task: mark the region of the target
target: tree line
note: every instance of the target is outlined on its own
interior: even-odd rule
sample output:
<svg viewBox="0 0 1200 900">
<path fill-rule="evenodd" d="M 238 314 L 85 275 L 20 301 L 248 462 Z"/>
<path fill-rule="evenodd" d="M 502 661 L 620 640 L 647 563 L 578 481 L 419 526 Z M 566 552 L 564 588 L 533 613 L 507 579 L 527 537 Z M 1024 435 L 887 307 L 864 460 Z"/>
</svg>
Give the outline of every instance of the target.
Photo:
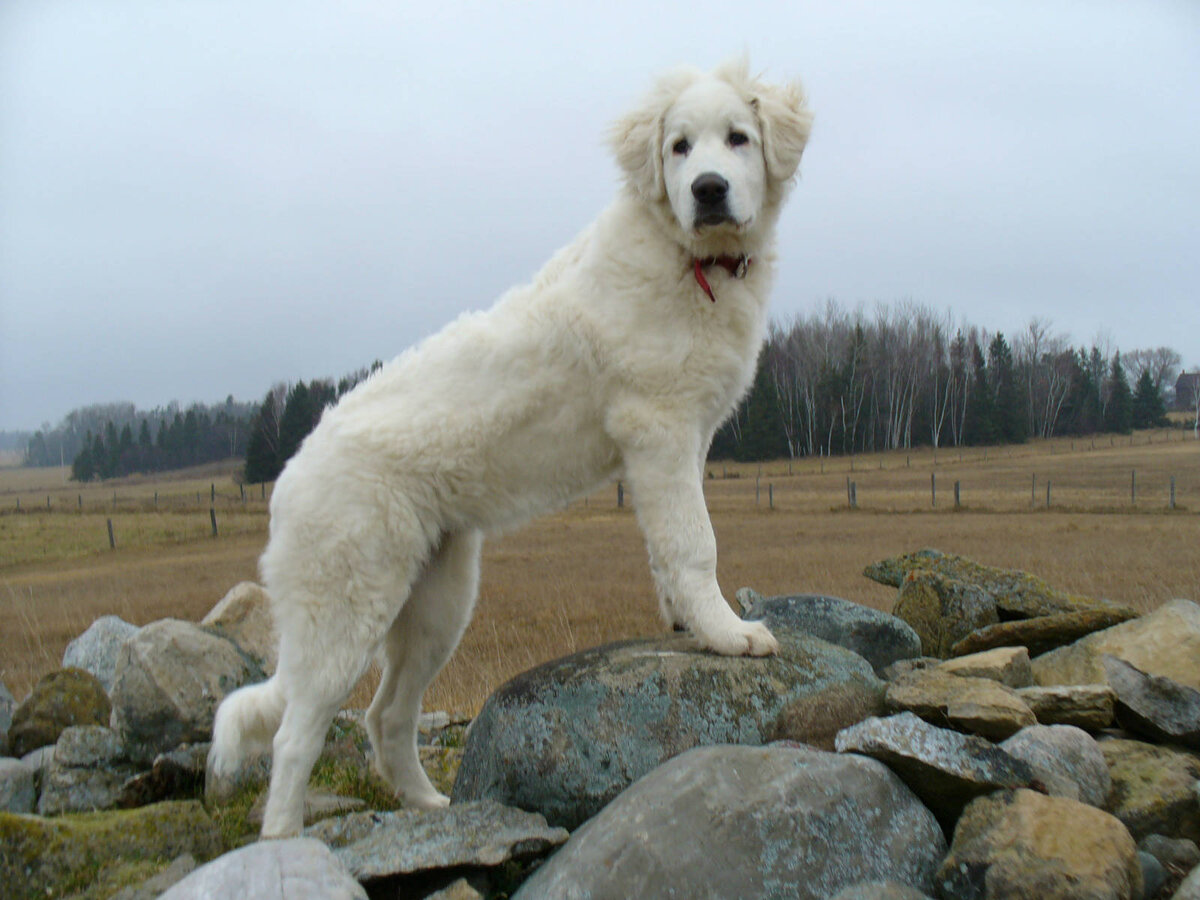
<svg viewBox="0 0 1200 900">
<path fill-rule="evenodd" d="M 1167 400 L 1182 362 L 1179 353 L 1164 347 L 1121 353 L 1105 341 L 1078 348 L 1037 318 L 1010 342 L 1003 333 L 991 334 L 912 302 L 877 307 L 872 314 L 828 301 L 821 310 L 771 325 L 752 388 L 729 421 L 716 433 L 709 456 L 749 461 L 783 457 L 824 456 L 925 446 L 1019 443 L 1031 436 L 1079 435 L 1107 431 L 1122 433 L 1166 423 Z"/>
</svg>

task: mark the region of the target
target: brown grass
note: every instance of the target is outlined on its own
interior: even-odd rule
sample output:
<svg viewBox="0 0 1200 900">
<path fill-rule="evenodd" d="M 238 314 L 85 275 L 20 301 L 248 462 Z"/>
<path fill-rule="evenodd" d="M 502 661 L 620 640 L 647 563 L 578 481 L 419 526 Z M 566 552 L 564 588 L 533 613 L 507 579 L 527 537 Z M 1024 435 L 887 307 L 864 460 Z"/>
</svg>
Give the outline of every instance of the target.
<svg viewBox="0 0 1200 900">
<path fill-rule="evenodd" d="M 1108 597 L 1148 610 L 1173 597 L 1200 598 L 1200 445 L 1174 431 L 1126 438 L 1043 442 L 1012 448 L 938 452 L 876 454 L 851 460 L 776 462 L 760 466 L 710 465 L 706 490 L 721 553 L 718 577 L 728 596 L 744 584 L 766 593 L 820 591 L 888 610 L 895 593 L 860 576 L 863 565 L 885 556 L 930 545 L 996 565 L 1027 569 L 1072 592 Z M 86 512 L 88 502 L 112 505 L 113 484 L 89 489 L 83 514 L 66 509 L 79 495 L 78 487 L 51 484 L 57 472 L 42 472 L 42 482 L 21 469 L 0 475 L 0 677 L 19 698 L 39 676 L 59 665 L 65 644 L 99 615 L 114 613 L 138 625 L 167 616 L 198 620 L 237 581 L 252 579 L 265 536 L 266 510 L 257 495 L 242 506 L 236 484 L 217 482 L 221 538 L 209 537 L 208 487 L 218 476 L 118 484 L 118 550 L 108 550 L 104 508 Z M 487 543 L 478 611 L 457 654 L 427 696 L 427 707 L 474 712 L 493 689 L 514 674 L 546 659 L 609 640 L 661 631 L 642 542 L 630 504 L 618 511 L 612 486 L 564 511 Z M 368 702 L 374 676 L 368 676 L 350 700 L 358 706 Z M 846 477 L 857 482 L 859 510 L 846 509 Z M 1174 474 L 1178 508 L 1167 512 L 1167 485 Z M 961 481 L 963 509 L 953 509 L 953 481 Z M 1130 472 L 1137 469 L 1138 503 L 1130 503 Z M 930 473 L 937 475 L 938 506 L 931 508 Z M 1045 509 L 1045 479 L 1052 481 L 1052 509 Z M 145 506 L 157 486 L 161 512 Z M 170 514 L 161 511 L 167 495 L 177 498 Z M 768 485 L 773 487 L 775 509 L 768 508 Z M 1031 480 L 1036 473 L 1038 486 L 1031 505 Z M 53 512 L 44 510 L 48 490 Z M 14 512 L 17 495 L 25 512 Z"/>
</svg>

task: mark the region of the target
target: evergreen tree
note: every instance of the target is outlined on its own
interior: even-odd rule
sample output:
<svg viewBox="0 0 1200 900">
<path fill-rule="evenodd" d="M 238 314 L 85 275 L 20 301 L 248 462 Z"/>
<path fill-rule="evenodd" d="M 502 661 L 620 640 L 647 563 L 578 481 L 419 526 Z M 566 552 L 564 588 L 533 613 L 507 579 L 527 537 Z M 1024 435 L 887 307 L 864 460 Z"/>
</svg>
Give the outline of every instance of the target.
<svg viewBox="0 0 1200 900">
<path fill-rule="evenodd" d="M 786 435 L 781 416 L 778 396 L 773 382 L 766 367 L 765 354 L 760 356 L 754 382 L 747 398 L 745 423 L 740 444 L 734 454 L 738 461 L 760 461 L 785 457 L 787 453 Z"/>
<path fill-rule="evenodd" d="M 972 342 L 972 387 L 966 410 L 964 432 L 966 443 L 977 446 L 996 443 L 999 434 L 995 419 L 995 408 L 994 395 L 986 361 L 979 343 Z"/>
<path fill-rule="evenodd" d="M 1023 443 L 1028 437 L 1028 411 L 1017 382 L 1014 363 L 1011 350 L 1002 333 L 998 333 L 989 346 L 989 369 L 991 386 L 994 393 L 993 421 L 997 439 L 1002 442 Z"/>
<path fill-rule="evenodd" d="M 1104 423 L 1105 430 L 1125 434 L 1131 433 L 1133 425 L 1133 397 L 1118 353 L 1114 353 L 1109 374 L 1108 385 L 1109 399 L 1105 410 Z"/>
<path fill-rule="evenodd" d="M 1138 380 L 1132 403 L 1132 423 L 1134 428 L 1147 428 L 1165 425 L 1167 421 L 1165 403 L 1155 383 L 1154 377 L 1148 368 L 1143 370 Z"/>
<path fill-rule="evenodd" d="M 89 430 L 83 447 L 74 459 L 72 466 L 72 479 L 81 482 L 88 482 L 96 478 L 96 472 L 92 449 L 93 438 Z"/>
</svg>

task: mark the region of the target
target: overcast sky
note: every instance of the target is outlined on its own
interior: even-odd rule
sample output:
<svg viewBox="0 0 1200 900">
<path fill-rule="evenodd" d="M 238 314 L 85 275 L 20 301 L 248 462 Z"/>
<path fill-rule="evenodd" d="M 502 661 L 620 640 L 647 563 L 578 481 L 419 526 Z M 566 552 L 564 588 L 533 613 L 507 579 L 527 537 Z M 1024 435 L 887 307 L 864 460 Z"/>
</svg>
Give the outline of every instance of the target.
<svg viewBox="0 0 1200 900">
<path fill-rule="evenodd" d="M 607 127 L 662 69 L 685 61 L 707 67 L 746 51 L 755 70 L 805 82 L 817 118 L 799 184 L 782 219 L 775 315 L 783 319 L 835 297 L 847 306 L 912 299 L 1011 338 L 1037 315 L 1081 345 L 1105 334 L 1121 349 L 1173 345 L 1189 368 L 1200 366 L 1200 8 L 1194 0 L 775 2 L 435 3 L 4 0 L 0 8 L 0 429 L 33 429 L 83 404 L 127 400 L 144 409 L 176 401 L 260 400 L 273 382 L 337 376 L 397 353 L 465 310 L 486 307 L 507 287 L 527 279 L 607 203 L 619 179 L 603 142 Z"/>
</svg>

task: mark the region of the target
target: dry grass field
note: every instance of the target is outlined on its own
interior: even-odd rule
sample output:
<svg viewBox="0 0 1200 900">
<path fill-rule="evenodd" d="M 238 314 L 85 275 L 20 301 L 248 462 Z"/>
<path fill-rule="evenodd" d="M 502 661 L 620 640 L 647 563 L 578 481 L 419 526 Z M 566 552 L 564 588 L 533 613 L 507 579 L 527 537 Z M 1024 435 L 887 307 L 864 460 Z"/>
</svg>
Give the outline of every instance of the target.
<svg viewBox="0 0 1200 900">
<path fill-rule="evenodd" d="M 745 584 L 765 593 L 824 592 L 887 610 L 895 593 L 862 577 L 863 566 L 884 556 L 928 546 L 968 555 L 988 564 L 1031 570 L 1066 590 L 1111 598 L 1148 610 L 1173 597 L 1200 599 L 1200 444 L 1181 431 L 1155 431 L 1128 437 L 1045 441 L 1009 448 L 903 452 L 758 465 L 709 465 L 706 491 L 720 547 L 720 581 L 728 596 Z M 20 698 L 42 674 L 58 666 L 65 644 L 97 617 L 112 612 L 138 625 L 167 616 L 197 620 L 238 581 L 252 579 L 266 533 L 266 503 L 256 486 L 242 495 L 229 464 L 160 479 L 139 478 L 82 487 L 66 481 L 63 470 L 0 470 L 0 678 Z M 427 697 L 427 706 L 471 713 L 506 678 L 544 660 L 609 640 L 661 631 L 644 551 L 628 495 L 624 509 L 616 506 L 616 486 L 608 486 L 583 502 L 486 544 L 479 609 L 460 649 Z M 350 701 L 365 706 L 373 685 L 369 674 Z M 855 482 L 858 509 L 847 507 L 847 479 Z M 1168 509 L 1170 478 L 1175 477 L 1176 509 Z M 210 506 L 217 513 L 218 537 L 211 536 Z M 107 520 L 113 521 L 116 549 L 109 549 Z M 954 482 L 959 482 L 961 507 L 954 507 Z"/>
</svg>

